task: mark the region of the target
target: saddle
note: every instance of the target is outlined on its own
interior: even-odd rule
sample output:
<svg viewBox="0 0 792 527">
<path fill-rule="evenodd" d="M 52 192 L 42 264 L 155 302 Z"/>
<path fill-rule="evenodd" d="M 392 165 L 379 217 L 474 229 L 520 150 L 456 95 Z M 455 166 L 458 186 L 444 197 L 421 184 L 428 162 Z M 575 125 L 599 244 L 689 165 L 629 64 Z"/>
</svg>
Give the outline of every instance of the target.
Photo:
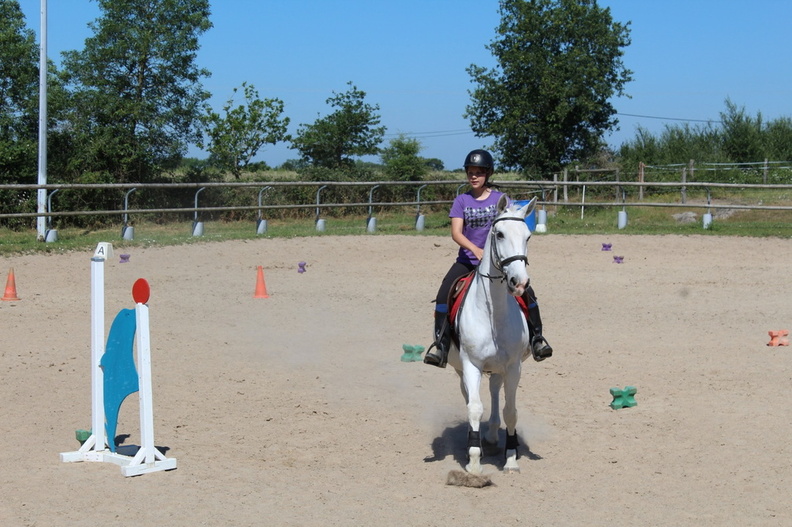
<svg viewBox="0 0 792 527">
<path fill-rule="evenodd" d="M 449 294 L 448 305 L 450 306 L 447 319 L 453 340 L 456 346 L 459 346 L 458 334 L 456 330 L 456 320 L 459 312 L 465 300 L 467 292 L 473 280 L 476 271 L 473 271 L 460 277 L 453 283 Z M 526 321 L 529 321 L 528 314 L 528 306 L 523 297 L 515 297 Z"/>
</svg>

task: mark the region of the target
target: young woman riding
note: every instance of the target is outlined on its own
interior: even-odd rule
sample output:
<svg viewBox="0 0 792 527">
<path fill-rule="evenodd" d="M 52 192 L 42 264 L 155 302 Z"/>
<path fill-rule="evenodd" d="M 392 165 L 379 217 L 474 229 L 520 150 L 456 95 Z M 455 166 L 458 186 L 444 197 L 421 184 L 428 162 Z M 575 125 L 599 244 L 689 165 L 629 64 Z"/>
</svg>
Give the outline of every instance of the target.
<svg viewBox="0 0 792 527">
<path fill-rule="evenodd" d="M 450 290 L 457 279 L 473 271 L 479 263 L 483 253 L 483 249 L 493 221 L 496 215 L 497 203 L 503 193 L 493 189 L 489 179 L 494 171 L 494 163 L 491 154 L 485 150 L 473 150 L 465 157 L 464 166 L 471 189 L 454 200 L 450 212 L 452 238 L 460 247 L 457 258 L 445 276 L 436 297 L 434 332 L 434 342 L 430 347 L 424 359 L 425 363 L 442 368 L 446 367 L 451 338 L 451 331 L 447 320 L 449 308 L 448 304 Z M 542 326 L 539 308 L 533 289 L 529 285 L 523 297 L 529 308 L 528 324 L 530 332 L 534 359 L 540 361 L 552 356 L 552 348 L 542 335 Z"/>
</svg>

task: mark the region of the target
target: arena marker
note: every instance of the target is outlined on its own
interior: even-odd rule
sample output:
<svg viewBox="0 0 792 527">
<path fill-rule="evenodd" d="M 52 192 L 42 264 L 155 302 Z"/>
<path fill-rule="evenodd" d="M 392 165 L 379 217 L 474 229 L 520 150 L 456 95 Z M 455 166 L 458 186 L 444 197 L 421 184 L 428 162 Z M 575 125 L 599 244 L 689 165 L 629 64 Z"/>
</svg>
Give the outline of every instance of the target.
<svg viewBox="0 0 792 527">
<path fill-rule="evenodd" d="M 786 337 L 790 334 L 788 330 L 780 330 L 778 331 L 769 331 L 768 333 L 771 339 L 767 346 L 789 346 L 789 342 Z"/>
<path fill-rule="evenodd" d="M 19 301 L 20 299 L 17 294 L 14 271 L 12 267 L 8 274 L 7 281 L 3 297 L 0 300 L 5 301 Z"/>
<path fill-rule="evenodd" d="M 627 386 L 623 389 L 617 388 L 611 388 L 610 392 L 613 397 L 613 401 L 609 404 L 612 409 L 619 409 L 627 407 L 632 407 L 636 406 L 635 395 L 637 392 L 637 388 L 632 386 Z"/>
<path fill-rule="evenodd" d="M 417 345 L 413 345 L 403 344 L 402 348 L 404 353 L 402 355 L 400 360 L 403 362 L 420 362 L 422 359 L 422 354 L 425 350 L 424 346 Z"/>
<path fill-rule="evenodd" d="M 129 263 L 130 254 L 120 254 L 120 262 L 118 263 Z"/>
<path fill-rule="evenodd" d="M 625 256 L 618 256 L 614 255 L 613 258 L 613 263 L 619 264 L 623 263 L 624 257 Z"/>
<path fill-rule="evenodd" d="M 269 298 L 269 297 L 264 279 L 263 267 L 258 265 L 257 270 L 257 279 L 253 298 Z"/>
<path fill-rule="evenodd" d="M 298 263 L 298 268 L 297 272 L 301 274 L 305 272 L 306 272 L 305 265 L 306 267 L 306 262 L 302 261 Z"/>
<path fill-rule="evenodd" d="M 111 243 L 107 242 L 99 242 L 97 246 L 94 254 L 94 258 L 99 258 L 103 260 L 113 257 L 113 247 Z"/>
<path fill-rule="evenodd" d="M 602 243 L 602 251 L 611 251 L 612 247 L 612 243 Z"/>
</svg>

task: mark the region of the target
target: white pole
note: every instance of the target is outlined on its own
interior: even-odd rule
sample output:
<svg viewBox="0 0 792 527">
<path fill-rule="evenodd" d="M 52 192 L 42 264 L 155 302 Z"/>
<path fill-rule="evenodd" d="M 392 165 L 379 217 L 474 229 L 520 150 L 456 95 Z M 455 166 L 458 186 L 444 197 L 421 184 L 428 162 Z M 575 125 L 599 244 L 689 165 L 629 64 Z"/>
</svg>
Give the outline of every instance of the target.
<svg viewBox="0 0 792 527">
<path fill-rule="evenodd" d="M 137 342 L 139 386 L 139 401 L 141 448 L 145 453 L 144 463 L 148 464 L 156 462 L 153 428 L 153 413 L 151 365 L 150 331 L 148 306 L 139 302 L 136 306 Z"/>
<path fill-rule="evenodd" d="M 104 278 L 104 258 L 94 257 L 91 261 L 91 362 L 92 396 L 92 434 L 94 438 L 93 450 L 98 451 L 105 450 L 106 444 L 105 419 L 103 385 L 103 373 L 100 363 L 105 351 L 104 334 L 105 325 Z"/>
<path fill-rule="evenodd" d="M 39 124 L 38 171 L 38 185 L 47 185 L 47 0 L 41 0 L 40 35 L 40 78 L 39 101 Z M 38 189 L 37 193 L 38 213 L 46 213 L 47 193 L 46 189 Z M 37 240 L 43 241 L 46 234 L 46 216 L 37 216 Z"/>
</svg>

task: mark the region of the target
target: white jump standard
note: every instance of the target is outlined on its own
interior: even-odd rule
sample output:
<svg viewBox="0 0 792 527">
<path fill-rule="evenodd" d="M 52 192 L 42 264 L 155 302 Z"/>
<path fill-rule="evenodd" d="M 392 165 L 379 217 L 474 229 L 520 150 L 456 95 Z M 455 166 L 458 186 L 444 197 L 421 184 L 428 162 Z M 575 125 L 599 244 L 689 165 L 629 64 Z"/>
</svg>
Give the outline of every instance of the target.
<svg viewBox="0 0 792 527">
<path fill-rule="evenodd" d="M 60 453 L 61 462 L 110 462 L 120 466 L 123 476 L 135 476 L 151 472 L 176 469 L 177 463 L 176 458 L 168 458 L 154 446 L 149 313 L 147 304 L 150 292 L 148 284 L 143 278 L 135 282 L 132 292 L 135 303 L 134 318 L 130 316 L 132 310 L 122 310 L 112 326 L 106 351 L 104 340 L 105 323 L 104 286 L 104 263 L 106 258 L 112 257 L 112 245 L 103 242 L 99 244 L 91 262 L 91 318 L 92 336 L 91 347 L 92 425 L 91 434 L 77 451 Z M 108 429 L 114 436 L 118 410 L 123 399 L 138 390 L 140 418 L 140 447 L 133 456 L 117 453 L 115 443 L 108 441 Z M 121 377 L 126 379 L 125 386 L 106 386 L 104 367 L 109 367 L 112 361 L 118 364 L 117 358 L 110 355 L 126 353 L 130 365 L 124 370 L 115 372 Z M 137 348 L 137 373 L 132 356 L 132 338 Z M 108 401 L 116 401 L 109 408 Z M 108 380 L 117 378 L 108 374 Z"/>
</svg>

